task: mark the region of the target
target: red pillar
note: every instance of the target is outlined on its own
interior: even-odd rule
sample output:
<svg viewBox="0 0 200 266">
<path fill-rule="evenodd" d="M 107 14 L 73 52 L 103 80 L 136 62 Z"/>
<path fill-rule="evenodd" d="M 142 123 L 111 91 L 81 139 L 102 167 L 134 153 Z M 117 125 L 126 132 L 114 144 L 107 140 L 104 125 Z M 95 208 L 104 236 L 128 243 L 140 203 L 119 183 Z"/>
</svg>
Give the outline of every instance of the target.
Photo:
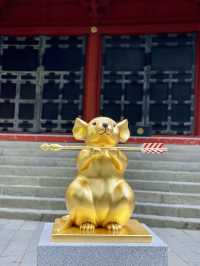
<svg viewBox="0 0 200 266">
<path fill-rule="evenodd" d="M 83 116 L 84 120 L 88 121 L 90 120 L 99 114 L 100 104 L 100 86 L 101 86 L 100 82 L 101 78 L 100 79 L 101 73 L 101 37 L 99 33 L 98 35 L 98 30 L 96 27 L 92 27 L 91 32 L 88 37 L 87 43 L 86 58 L 85 79 L 84 97 L 84 101 L 83 106 L 84 107 Z"/>
<path fill-rule="evenodd" d="M 196 64 L 195 87 L 195 135 L 200 136 L 200 31 L 197 35 L 197 39 L 196 54 Z"/>
</svg>

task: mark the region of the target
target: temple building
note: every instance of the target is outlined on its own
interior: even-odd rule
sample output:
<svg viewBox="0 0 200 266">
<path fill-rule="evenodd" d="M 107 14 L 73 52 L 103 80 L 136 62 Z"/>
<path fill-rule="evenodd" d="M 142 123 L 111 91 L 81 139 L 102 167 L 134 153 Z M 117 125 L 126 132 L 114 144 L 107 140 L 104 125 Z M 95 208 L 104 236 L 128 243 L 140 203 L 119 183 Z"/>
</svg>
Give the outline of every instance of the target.
<svg viewBox="0 0 200 266">
<path fill-rule="evenodd" d="M 179 135 L 196 136 L 200 134 L 200 40 L 199 36 L 200 26 L 200 1 L 194 0 L 159 1 L 135 0 L 114 1 L 110 0 L 45 0 L 39 1 L 29 0 L 0 0 L 0 133 L 27 133 L 31 134 L 42 133 L 70 133 L 75 116 L 79 116 L 88 121 L 98 115 L 109 116 L 119 121 L 125 117 L 129 119 L 132 135 Z"/>
<path fill-rule="evenodd" d="M 97 116 L 108 116 L 119 122 L 127 117 L 131 132 L 130 145 L 161 142 L 167 145 L 169 152 L 161 155 L 145 155 L 139 152 L 128 153 L 129 162 L 125 177 L 136 193 L 136 209 L 133 216 L 148 225 L 183 228 L 200 228 L 200 117 L 200 0 L 122 0 L 0 0 L 0 217 L 52 221 L 56 218 L 66 214 L 64 195 L 66 187 L 75 175 L 75 152 L 45 153 L 39 149 L 42 142 L 75 142 L 71 132 L 76 116 L 88 121 Z"/>
</svg>

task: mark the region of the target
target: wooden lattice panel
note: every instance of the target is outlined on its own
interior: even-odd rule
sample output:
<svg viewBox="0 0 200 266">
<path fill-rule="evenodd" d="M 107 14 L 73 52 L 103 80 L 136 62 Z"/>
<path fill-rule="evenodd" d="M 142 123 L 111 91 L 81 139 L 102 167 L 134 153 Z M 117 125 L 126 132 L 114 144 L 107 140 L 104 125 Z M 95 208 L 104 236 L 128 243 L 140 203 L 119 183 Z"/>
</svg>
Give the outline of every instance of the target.
<svg viewBox="0 0 200 266">
<path fill-rule="evenodd" d="M 42 36 L 27 38 L 29 37 L 14 37 L 0 36 L 0 76 L 1 80 L 0 89 L 0 130 L 10 132 L 19 132 L 23 131 L 32 132 L 66 132 L 70 131 L 74 118 L 82 115 L 83 76 L 85 51 L 85 37 L 70 37 L 66 36 L 54 37 Z"/>
<path fill-rule="evenodd" d="M 103 77 L 101 99 L 101 113 L 112 117 L 118 120 L 125 117 L 128 118 L 132 126 L 152 126 L 154 134 L 191 134 L 193 131 L 194 109 L 195 52 L 196 34 L 171 34 L 149 35 L 133 36 L 129 35 L 125 36 L 105 36 L 103 42 Z"/>
</svg>

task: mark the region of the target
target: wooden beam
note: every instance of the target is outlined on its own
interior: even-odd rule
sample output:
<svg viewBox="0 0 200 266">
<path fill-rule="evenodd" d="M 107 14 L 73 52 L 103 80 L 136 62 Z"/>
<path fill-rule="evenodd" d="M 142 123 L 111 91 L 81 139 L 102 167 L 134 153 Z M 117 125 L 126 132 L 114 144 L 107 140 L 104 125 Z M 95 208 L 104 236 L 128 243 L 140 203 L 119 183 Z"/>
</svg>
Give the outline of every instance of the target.
<svg viewBox="0 0 200 266">
<path fill-rule="evenodd" d="M 195 22 L 191 23 L 176 23 L 144 24 L 114 25 L 107 25 L 103 26 L 103 25 L 98 26 L 98 34 L 109 34 L 113 35 L 134 34 L 150 34 L 169 33 L 192 32 L 196 32 L 200 31 L 200 22 Z M 16 35 L 14 36 L 21 35 L 27 36 L 40 35 L 78 35 L 89 34 L 91 27 L 89 26 L 60 26 L 62 27 L 53 26 L 49 27 L 49 26 L 44 27 L 40 26 L 31 27 L 10 27 L 0 26 L 0 34 L 7 35 Z"/>
<path fill-rule="evenodd" d="M 88 121 L 95 117 L 99 114 L 100 104 L 100 86 L 101 64 L 101 37 L 97 32 L 95 33 L 90 33 L 88 37 L 87 44 L 86 58 L 85 79 L 84 100 L 84 118 L 87 122 Z"/>
<path fill-rule="evenodd" d="M 170 33 L 174 33 L 189 32 L 200 31 L 200 22 L 194 22 L 190 23 L 169 23 L 149 24 L 144 24 L 114 25 L 106 25 L 104 26 L 102 25 L 98 27 L 98 30 L 100 34 L 106 34 L 117 35 L 122 34 L 120 35 L 127 34 L 149 34 Z"/>
<path fill-rule="evenodd" d="M 3 35 L 21 36 L 25 36 L 44 35 L 51 35 L 55 36 L 66 35 L 73 35 L 77 36 L 86 34 L 90 33 L 90 27 L 86 26 L 73 26 L 53 27 L 45 27 L 37 26 L 35 27 L 0 27 L 0 34 Z"/>
</svg>

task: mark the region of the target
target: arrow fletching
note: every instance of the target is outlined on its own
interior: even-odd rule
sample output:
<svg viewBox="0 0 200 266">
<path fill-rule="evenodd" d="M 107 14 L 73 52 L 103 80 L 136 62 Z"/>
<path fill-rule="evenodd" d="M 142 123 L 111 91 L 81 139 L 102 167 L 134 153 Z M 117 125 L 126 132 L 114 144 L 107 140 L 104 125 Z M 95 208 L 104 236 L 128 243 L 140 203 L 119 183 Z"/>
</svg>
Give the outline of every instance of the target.
<svg viewBox="0 0 200 266">
<path fill-rule="evenodd" d="M 168 151 L 168 149 L 165 144 L 161 143 L 144 143 L 141 150 L 142 150 L 143 153 L 148 154 L 160 154 Z"/>
</svg>

